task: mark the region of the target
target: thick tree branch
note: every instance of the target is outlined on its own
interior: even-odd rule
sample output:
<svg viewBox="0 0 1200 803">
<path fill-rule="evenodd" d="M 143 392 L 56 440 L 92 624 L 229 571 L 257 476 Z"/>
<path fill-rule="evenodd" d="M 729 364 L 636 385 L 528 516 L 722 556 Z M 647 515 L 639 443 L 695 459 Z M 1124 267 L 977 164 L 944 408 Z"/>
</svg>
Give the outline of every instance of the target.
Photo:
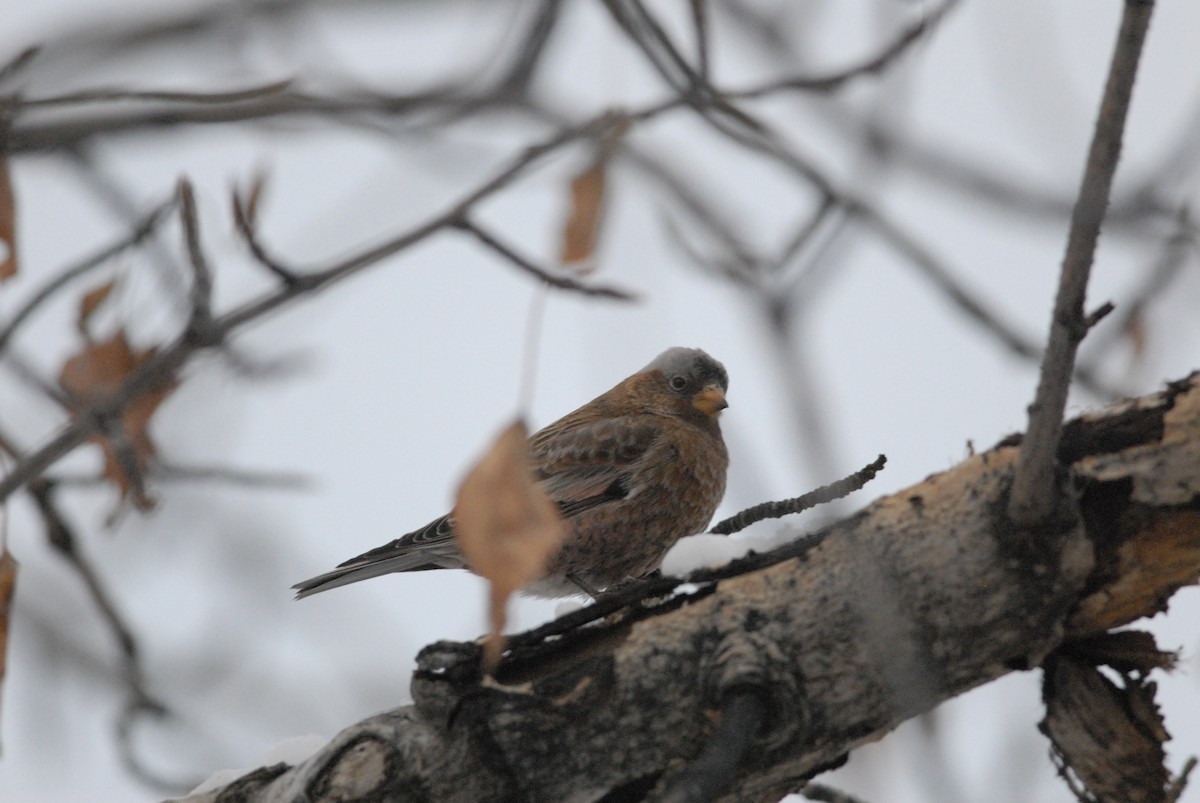
<svg viewBox="0 0 1200 803">
<path fill-rule="evenodd" d="M 1062 645 L 1161 611 L 1175 590 L 1200 579 L 1200 372 L 1164 391 L 1067 424 L 1059 458 L 1073 466 L 1083 483 L 1076 505 L 1032 539 L 1006 517 L 1007 500 L 1019 451 L 1013 440 L 1001 444 L 793 545 L 694 576 L 672 593 L 679 580 L 658 579 L 600 619 L 571 614 L 572 627 L 550 627 L 515 638 L 493 678 L 481 674 L 479 645 L 442 642 L 422 650 L 411 689 L 415 703 L 351 726 L 305 763 L 259 771 L 233 784 L 246 803 L 288 802 L 303 788 L 314 803 L 331 800 L 347 785 L 380 798 L 459 800 L 602 798 L 645 799 L 660 790 L 691 788 L 688 768 L 705 767 L 704 751 L 739 724 L 725 704 L 735 689 L 755 689 L 767 696 L 769 717 L 753 726 L 756 745 L 733 770 L 723 800 L 776 799 L 914 715 L 1013 670 L 1032 668 Z M 194 803 L 217 800 L 218 790 L 188 799 Z"/>
</svg>

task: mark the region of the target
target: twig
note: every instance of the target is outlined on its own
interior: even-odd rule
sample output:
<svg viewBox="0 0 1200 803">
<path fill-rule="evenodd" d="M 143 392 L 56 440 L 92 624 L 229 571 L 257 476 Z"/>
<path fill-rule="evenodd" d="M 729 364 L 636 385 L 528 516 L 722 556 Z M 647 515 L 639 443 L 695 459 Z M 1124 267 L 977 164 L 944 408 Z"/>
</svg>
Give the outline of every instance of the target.
<svg viewBox="0 0 1200 803">
<path fill-rule="evenodd" d="M 696 44 L 696 72 L 704 83 L 711 83 L 710 40 L 708 18 L 708 0 L 690 0 L 690 7 Z"/>
<path fill-rule="evenodd" d="M 884 466 L 887 458 L 881 454 L 876 460 L 849 476 L 795 498 L 756 505 L 720 522 L 710 529 L 711 533 L 727 535 L 738 532 L 759 521 L 794 514 L 845 496 L 865 486 Z"/>
<path fill-rule="evenodd" d="M 766 690 L 747 686 L 732 689 L 722 697 L 720 722 L 703 752 L 678 774 L 660 799 L 666 803 L 701 803 L 719 798 L 733 785 L 737 772 L 767 719 L 769 694 Z"/>
<path fill-rule="evenodd" d="M 311 487 L 312 483 L 309 477 L 299 473 L 266 471 L 223 466 L 187 465 L 173 464 L 158 460 L 146 468 L 144 474 L 156 483 L 175 482 L 195 483 L 200 482 L 224 483 L 235 487 L 286 490 L 301 490 Z M 111 484 L 111 479 L 102 474 L 64 473 L 56 472 L 45 477 L 47 481 L 60 488 L 105 486 Z"/>
<path fill-rule="evenodd" d="M 525 94 L 541 61 L 541 57 L 558 23 L 563 3 L 559 0 L 544 0 L 516 56 L 507 73 L 497 86 L 497 95 L 502 96 L 513 96 Z"/>
<path fill-rule="evenodd" d="M 178 197 L 174 195 L 169 199 L 159 204 L 140 220 L 128 236 L 84 259 L 60 273 L 35 293 L 0 331 L 0 352 L 4 351 L 15 332 L 22 323 L 66 284 L 100 266 L 122 252 L 141 243 L 176 206 Z"/>
<path fill-rule="evenodd" d="M 4 82 L 24 68 L 37 56 L 41 49 L 40 46 L 35 45 L 27 48 L 7 62 L 0 66 L 0 83 Z"/>
<path fill-rule="evenodd" d="M 1073 212 L 1068 242 L 1036 396 L 1029 408 L 1029 424 L 1021 444 L 1008 510 L 1012 520 L 1027 528 L 1047 519 L 1053 512 L 1059 491 L 1054 475 L 1064 410 L 1078 346 L 1086 333 L 1083 308 L 1088 278 L 1120 153 L 1124 127 L 1140 56 L 1153 7 L 1153 0 L 1126 0 L 1123 18 L 1089 154 L 1078 201 Z"/>
<path fill-rule="evenodd" d="M 292 79 L 286 79 L 243 89 L 208 92 L 173 90 L 134 90 L 111 88 L 96 88 L 42 98 L 21 98 L 18 105 L 23 108 L 50 107 L 88 103 L 120 101 L 171 102 L 190 104 L 236 104 L 282 94 L 292 86 Z"/>
<path fill-rule="evenodd" d="M 451 222 L 452 226 L 473 235 L 478 241 L 516 266 L 553 287 L 575 291 L 591 296 L 626 301 L 637 300 L 635 295 L 622 289 L 604 286 L 597 286 L 585 284 L 570 277 L 553 273 L 537 265 L 530 260 L 519 254 L 477 223 L 465 216 Z"/>
<path fill-rule="evenodd" d="M 505 187 L 530 166 L 548 154 L 579 138 L 600 137 L 620 120 L 619 116 L 604 115 L 580 125 L 563 129 L 544 141 L 526 149 L 491 178 L 469 193 L 450 209 L 390 240 L 328 267 L 305 275 L 304 280 L 269 291 L 211 320 L 211 339 L 201 344 L 184 335 L 156 352 L 127 376 L 117 390 L 82 410 L 43 446 L 27 454 L 0 483 L 0 502 L 36 477 L 98 430 L 105 419 L 118 415 L 133 398 L 164 388 L 175 379 L 179 370 L 197 350 L 222 341 L 234 329 L 355 273 L 419 242 L 463 218 L 475 204 Z"/>
<path fill-rule="evenodd" d="M 212 274 L 203 250 L 193 191 L 190 181 L 185 178 L 180 180 L 178 190 L 185 242 L 192 270 L 192 281 L 189 295 L 190 311 L 186 337 L 195 339 L 200 345 L 215 345 L 221 341 L 213 326 L 212 298 L 213 286 Z"/>
<path fill-rule="evenodd" d="M 303 278 L 268 254 L 258 237 L 255 225 L 245 202 L 236 188 L 231 192 L 231 204 L 235 225 L 257 262 L 275 275 L 287 285 L 292 286 L 302 283 Z"/>
<path fill-rule="evenodd" d="M 933 29 L 956 4 L 956 0 L 951 0 L 923 17 L 875 55 L 857 64 L 842 68 L 824 75 L 786 77 L 769 81 L 754 87 L 724 90 L 722 94 L 730 100 L 759 98 L 786 90 L 801 90 L 813 92 L 829 92 L 840 88 L 849 81 L 864 76 L 877 74 L 888 68 L 920 38 Z"/>
</svg>

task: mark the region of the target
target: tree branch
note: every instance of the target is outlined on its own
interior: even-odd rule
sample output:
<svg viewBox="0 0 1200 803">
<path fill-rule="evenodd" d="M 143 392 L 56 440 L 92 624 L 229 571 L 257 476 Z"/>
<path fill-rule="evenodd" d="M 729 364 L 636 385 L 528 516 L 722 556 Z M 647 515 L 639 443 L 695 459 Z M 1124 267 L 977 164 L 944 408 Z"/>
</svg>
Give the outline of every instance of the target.
<svg viewBox="0 0 1200 803">
<path fill-rule="evenodd" d="M 246 803 L 282 803 L 304 788 L 313 803 L 332 801 L 350 783 L 364 795 L 403 800 L 409 789 L 447 802 L 504 798 L 561 799 L 586 791 L 588 798 L 644 799 L 656 789 L 674 790 L 687 800 L 697 788 L 722 800 L 777 799 L 910 717 L 1011 671 L 1039 666 L 1057 647 L 1161 611 L 1175 590 L 1200 579 L 1200 371 L 1164 391 L 1072 422 L 1069 459 L 1083 482 L 1078 509 L 1034 540 L 1013 527 L 1004 510 L 1020 450 L 1007 442 L 895 494 L 797 544 L 724 567 L 718 581 L 709 569 L 685 579 L 660 578 L 615 609 L 602 598 L 603 619 L 578 611 L 540 630 L 515 636 L 494 675 L 483 676 L 478 643 L 439 642 L 422 650 L 411 688 L 414 703 L 349 727 L 315 755 L 294 767 L 272 767 L 233 784 Z M 711 782 L 710 750 L 719 743 L 732 747 L 723 794 Z M 730 702 L 738 689 L 754 689 L 741 713 Z M 188 800 L 215 801 L 221 789 Z M 753 750 L 745 751 L 746 732 L 754 732 Z M 765 719 L 753 696 L 765 696 Z M 719 724 L 709 714 L 722 708 Z"/>
<path fill-rule="evenodd" d="M 1137 68 L 1153 8 L 1153 0 L 1126 0 L 1122 21 L 1078 199 L 1072 217 L 1069 237 L 1035 399 L 1029 408 L 1029 419 L 1009 505 L 1009 515 L 1021 526 L 1030 527 L 1051 517 L 1061 492 L 1055 474 L 1057 451 L 1070 380 L 1073 373 L 1078 346 L 1087 332 L 1083 308 L 1089 274 L 1119 159 L 1123 134 Z"/>
</svg>

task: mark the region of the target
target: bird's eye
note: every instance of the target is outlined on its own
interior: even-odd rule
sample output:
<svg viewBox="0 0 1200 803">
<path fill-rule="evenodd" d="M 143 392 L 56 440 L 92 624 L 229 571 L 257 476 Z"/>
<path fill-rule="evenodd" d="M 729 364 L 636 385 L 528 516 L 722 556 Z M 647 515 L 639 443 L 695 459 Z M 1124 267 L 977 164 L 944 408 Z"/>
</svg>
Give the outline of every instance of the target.
<svg viewBox="0 0 1200 803">
<path fill-rule="evenodd" d="M 670 381 L 671 387 L 677 391 L 682 390 L 687 386 L 687 379 L 682 376 L 675 376 Z"/>
</svg>

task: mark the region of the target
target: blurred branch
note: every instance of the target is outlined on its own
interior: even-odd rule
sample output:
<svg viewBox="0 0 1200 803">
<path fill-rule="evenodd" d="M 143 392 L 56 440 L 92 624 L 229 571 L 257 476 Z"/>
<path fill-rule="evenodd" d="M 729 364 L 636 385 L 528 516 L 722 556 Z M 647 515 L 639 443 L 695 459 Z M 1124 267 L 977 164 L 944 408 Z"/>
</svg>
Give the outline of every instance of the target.
<svg viewBox="0 0 1200 803">
<path fill-rule="evenodd" d="M 603 286 L 593 286 L 582 283 L 568 276 L 553 273 L 537 265 L 514 251 L 496 236 L 468 218 L 464 216 L 450 223 L 452 227 L 457 228 L 474 236 L 476 240 L 511 263 L 555 288 L 575 291 L 587 295 L 625 301 L 636 301 L 636 295 L 622 289 Z"/>
<path fill-rule="evenodd" d="M 1076 207 L 1074 211 L 1050 328 L 1049 342 L 1043 360 L 1036 397 L 1029 408 L 1029 424 L 1023 440 L 1008 510 L 1013 521 L 1026 528 L 1047 520 L 1055 509 L 1060 489 L 1055 477 L 1056 457 L 1070 381 L 1074 371 L 1076 351 L 1088 330 L 1083 307 L 1089 275 L 1119 158 L 1123 134 L 1137 68 L 1153 8 L 1153 0 L 1126 0 L 1120 29 Z"/>
<path fill-rule="evenodd" d="M 106 263 L 119 254 L 138 245 L 161 224 L 168 215 L 175 210 L 179 198 L 175 194 L 169 199 L 159 204 L 137 222 L 130 233 L 113 244 L 102 249 L 60 272 L 29 299 L 0 330 L 0 355 L 4 352 L 19 327 L 41 306 L 72 281 Z"/>
</svg>

